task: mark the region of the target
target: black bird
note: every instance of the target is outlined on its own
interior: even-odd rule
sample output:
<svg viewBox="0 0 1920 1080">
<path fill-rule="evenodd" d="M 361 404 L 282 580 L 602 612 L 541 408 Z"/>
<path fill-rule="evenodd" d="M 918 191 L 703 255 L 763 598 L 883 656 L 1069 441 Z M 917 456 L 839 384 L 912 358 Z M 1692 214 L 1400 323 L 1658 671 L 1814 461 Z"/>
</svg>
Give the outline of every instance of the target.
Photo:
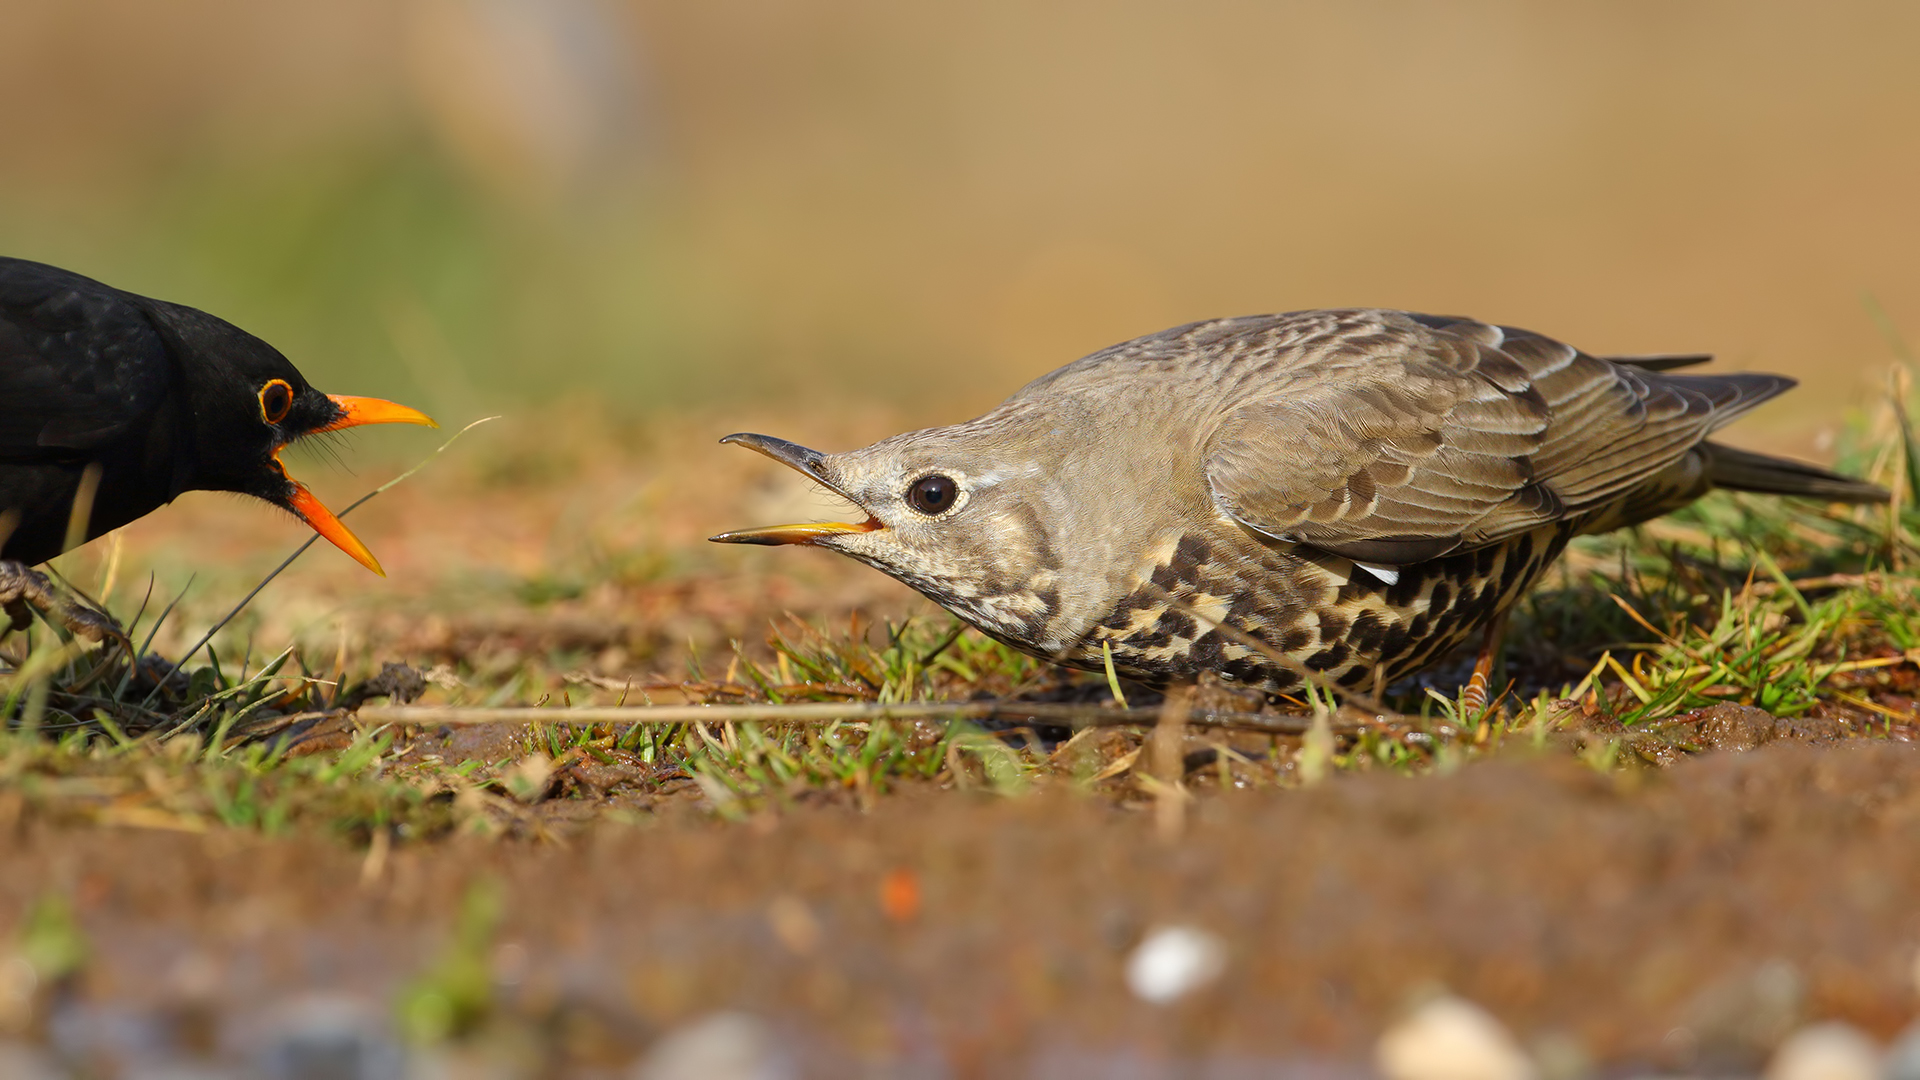
<svg viewBox="0 0 1920 1080">
<path fill-rule="evenodd" d="M 273 346 L 204 311 L 119 290 L 81 275 L 44 264 L 0 256 L 0 599 L 18 628 L 24 625 L 23 599 L 48 607 L 45 579 L 27 568 L 62 553 L 71 536 L 89 540 L 143 516 L 189 490 L 218 490 L 252 495 L 290 512 L 375 573 L 384 573 L 365 545 L 304 486 L 287 474 L 278 457 L 285 445 L 305 436 L 368 424 L 398 422 L 438 426 L 419 411 L 384 400 L 322 394 Z"/>
</svg>

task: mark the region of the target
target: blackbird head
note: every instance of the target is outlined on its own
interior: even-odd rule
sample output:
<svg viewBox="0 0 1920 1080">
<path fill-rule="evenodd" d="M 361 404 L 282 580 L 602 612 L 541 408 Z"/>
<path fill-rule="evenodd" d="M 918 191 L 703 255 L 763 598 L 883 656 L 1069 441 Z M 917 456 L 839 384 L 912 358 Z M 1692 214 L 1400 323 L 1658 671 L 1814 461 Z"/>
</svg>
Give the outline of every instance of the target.
<svg viewBox="0 0 1920 1080">
<path fill-rule="evenodd" d="M 184 488 L 229 491 L 254 496 L 294 513 L 320 535 L 377 574 L 385 573 L 362 541 L 282 466 L 280 454 L 287 445 L 307 436 L 377 423 L 408 423 L 437 427 L 432 419 L 413 409 L 380 399 L 326 394 L 312 387 L 290 361 L 271 345 L 210 314 L 178 305 L 149 300 L 154 320 L 180 356 L 188 426 L 192 436 L 191 473 Z"/>
<path fill-rule="evenodd" d="M 898 435 L 860 450 L 830 455 L 766 435 L 735 433 L 720 441 L 743 445 L 791 467 L 855 505 L 866 516 L 863 521 L 780 525 L 727 532 L 710 538 L 715 542 L 767 545 L 807 545 L 841 552 L 900 580 L 977 625 L 1016 639 L 1034 640 L 1059 608 L 1055 530 L 1062 515 L 1046 512 L 1059 498 L 1059 478 L 1068 462 L 1046 459 L 1046 447 L 1036 440 L 1016 437 L 1001 424 L 979 422 Z"/>
</svg>

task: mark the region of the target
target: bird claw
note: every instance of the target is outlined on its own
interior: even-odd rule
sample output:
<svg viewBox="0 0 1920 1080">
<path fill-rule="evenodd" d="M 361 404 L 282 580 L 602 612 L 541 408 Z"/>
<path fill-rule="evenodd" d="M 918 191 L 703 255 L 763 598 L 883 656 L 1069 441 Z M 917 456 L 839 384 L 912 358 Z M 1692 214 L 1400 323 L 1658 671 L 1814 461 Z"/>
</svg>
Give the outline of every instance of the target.
<svg viewBox="0 0 1920 1080">
<path fill-rule="evenodd" d="M 58 592 L 48 577 L 18 562 L 0 561 L 0 608 L 8 617 L 10 631 L 24 631 L 31 625 L 33 612 L 36 608 L 51 621 L 56 621 L 76 636 L 98 643 L 111 639 L 123 643 L 127 641 L 124 631 L 110 615 L 68 600 Z"/>
<path fill-rule="evenodd" d="M 1503 641 L 1507 615 L 1503 610 L 1488 625 L 1484 633 L 1483 642 L 1467 685 L 1461 690 L 1460 701 L 1463 717 L 1483 719 L 1490 703 L 1492 679 Z"/>
<path fill-rule="evenodd" d="M 1488 677 L 1477 667 L 1468 684 L 1461 689 L 1460 702 L 1461 716 L 1478 720 L 1486 711 L 1489 703 L 1490 690 Z"/>
</svg>

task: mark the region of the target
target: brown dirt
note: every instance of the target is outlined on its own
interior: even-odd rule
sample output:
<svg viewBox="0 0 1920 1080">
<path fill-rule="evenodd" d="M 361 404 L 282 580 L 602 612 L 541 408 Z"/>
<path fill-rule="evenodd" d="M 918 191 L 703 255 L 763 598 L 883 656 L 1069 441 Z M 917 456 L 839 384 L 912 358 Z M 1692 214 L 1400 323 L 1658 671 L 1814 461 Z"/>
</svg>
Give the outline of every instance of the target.
<svg viewBox="0 0 1920 1080">
<path fill-rule="evenodd" d="M 517 813 L 509 838 L 366 846 L 323 836 L 138 829 L 43 813 L 0 790 L 0 1076 L 14 1035 L 85 1058 L 94 1077 L 200 1054 L 234 1063 L 329 1000 L 357 1010 L 376 1039 L 393 1038 L 397 1001 L 444 962 L 464 898 L 498 886 L 503 922 L 478 950 L 480 1011 L 457 1046 L 522 1066 L 492 1075 L 612 1075 L 689 1020 L 729 1007 L 764 1017 L 808 1075 L 1049 1075 L 1258 1074 L 1314 1062 L 1318 1077 L 1364 1075 L 1372 1041 L 1401 1008 L 1442 986 L 1486 1007 L 1529 1043 L 1615 1068 L 1750 1068 L 1796 1023 L 1842 1017 L 1886 1037 L 1915 1014 L 1920 766 L 1913 725 L 1823 708 L 1789 722 L 1724 705 L 1635 736 L 1594 723 L 1571 739 L 1618 740 L 1630 759 L 1672 768 L 1595 771 L 1564 746 L 1423 777 L 1340 775 L 1317 787 L 1220 792 L 1208 768 L 1179 840 L 1164 841 L 1141 793 L 1080 795 L 1062 788 L 1016 799 L 923 789 L 875 799 L 865 813 L 831 799 L 732 824 L 713 820 L 693 779 L 560 771 L 556 797 Z M 699 539 L 722 528 L 822 513 L 782 469 L 707 442 L 722 427 L 693 421 L 619 433 L 652 448 L 571 457 L 542 424 L 504 425 L 353 519 L 394 572 L 383 584 L 326 549 L 310 554 L 256 603 L 222 654 L 296 641 L 309 670 L 371 676 L 388 659 L 455 668 L 470 684 L 428 694 L 474 701 L 513 678 L 511 700 L 621 695 L 629 681 L 678 677 L 696 652 L 718 678 L 733 639 L 752 649 L 785 610 L 836 623 L 932 611 L 886 577 L 820 553 L 717 550 Z M 120 596 L 140 591 L 156 568 L 161 599 L 203 574 L 158 648 L 177 651 L 298 539 L 298 528 L 250 503 L 189 499 L 126 530 Z M 77 983 L 41 989 L 29 1029 L 9 1033 L 8 950 L 31 904 L 62 896 L 82 924 L 92 956 Z M 1137 1001 L 1121 975 L 1127 956 L 1153 927 L 1187 922 L 1221 936 L 1231 958 L 1222 980 L 1169 1008 Z M 525 751 L 503 728 L 417 732 L 408 758 L 511 760 Z M 67 558 L 75 581 L 104 580 L 108 556 L 98 544 Z M 348 730 L 312 731 L 314 752 L 344 745 Z M 580 447 L 611 437 L 581 428 Z M 175 814 L 125 820 L 188 824 Z"/>
<path fill-rule="evenodd" d="M 613 1068 L 676 1024 L 715 1008 L 747 1009 L 790 1036 L 812 1075 L 843 1075 L 851 1062 L 936 1065 L 960 1076 L 1003 1075 L 1020 1062 L 1363 1061 L 1381 1026 L 1418 994 L 1443 986 L 1486 1006 L 1527 1040 L 1576 1045 L 1593 1061 L 1748 1066 L 1793 1023 L 1843 1017 L 1885 1037 L 1912 1017 L 1920 887 L 1920 751 L 1894 742 L 1711 752 L 1660 772 L 1598 773 L 1558 755 L 1492 762 L 1425 779 L 1355 775 L 1303 790 L 1205 794 L 1176 842 L 1157 840 L 1151 816 L 1060 791 L 1011 800 L 949 792 L 904 794 L 865 814 L 838 807 L 802 808 L 733 826 L 669 812 L 635 827 L 603 823 L 556 844 L 474 841 L 369 854 L 329 840 L 64 827 L 23 815 L 0 830 L 0 926 L 14 925 L 49 885 L 70 898 L 95 955 L 68 1005 L 68 1027 L 169 1032 L 224 1029 L 221 1046 L 294 997 L 326 990 L 359 996 L 377 1013 L 446 946 L 453 912 L 476 881 L 498 882 L 506 912 L 492 951 L 496 998 L 488 1039 L 512 1038 L 537 1060 Z M 1232 958 L 1221 981 L 1170 1008 L 1150 1007 L 1127 994 L 1122 963 L 1150 926 L 1188 922 L 1223 936 Z"/>
</svg>

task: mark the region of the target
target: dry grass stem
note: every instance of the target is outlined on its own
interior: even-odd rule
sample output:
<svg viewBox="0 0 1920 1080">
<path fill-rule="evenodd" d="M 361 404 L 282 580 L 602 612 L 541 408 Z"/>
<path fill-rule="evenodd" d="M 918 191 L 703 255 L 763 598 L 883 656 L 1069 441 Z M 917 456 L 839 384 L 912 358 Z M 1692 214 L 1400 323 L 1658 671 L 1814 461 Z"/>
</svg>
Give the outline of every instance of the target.
<svg viewBox="0 0 1920 1080">
<path fill-rule="evenodd" d="M 934 719 L 987 720 L 1031 720 L 1065 727 L 1105 727 L 1161 723 L 1163 707 L 1107 708 L 1096 706 L 999 701 L 983 702 L 823 703 L 545 708 L 525 707 L 408 706 L 362 706 L 356 714 L 363 723 L 418 725 L 530 724 L 576 726 L 611 724 L 674 725 L 691 723 L 778 722 L 799 724 Z M 1298 735 L 1308 730 L 1308 718 L 1258 713 L 1202 712 L 1185 716 L 1182 725 L 1283 735 Z M 1370 723 L 1341 721 L 1335 730 L 1351 733 L 1374 728 Z"/>
</svg>

